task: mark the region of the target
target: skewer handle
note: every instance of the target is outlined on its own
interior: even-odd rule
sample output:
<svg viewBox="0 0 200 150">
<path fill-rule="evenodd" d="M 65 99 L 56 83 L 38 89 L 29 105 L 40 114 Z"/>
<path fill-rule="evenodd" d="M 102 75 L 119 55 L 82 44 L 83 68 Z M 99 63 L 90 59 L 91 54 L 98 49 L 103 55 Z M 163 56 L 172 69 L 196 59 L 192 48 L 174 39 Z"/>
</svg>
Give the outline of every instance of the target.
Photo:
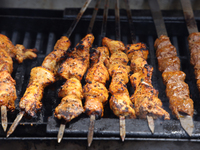
<svg viewBox="0 0 200 150">
<path fill-rule="evenodd" d="M 9 129 L 9 131 L 7 133 L 7 137 L 8 137 L 13 133 L 16 128 L 18 124 L 22 118 L 25 112 L 26 111 L 21 111 L 18 115 Z"/>
<path fill-rule="evenodd" d="M 85 4 L 84 4 L 79 13 L 74 21 L 71 25 L 69 29 L 68 30 L 67 34 L 65 35 L 69 38 L 71 35 L 71 34 L 79 21 L 83 14 L 87 8 L 91 1 L 92 0 L 86 0 Z"/>
<path fill-rule="evenodd" d="M 124 141 L 126 134 L 125 121 L 125 117 L 124 116 L 120 116 L 120 134 L 122 141 Z"/>
<path fill-rule="evenodd" d="M 188 30 L 189 34 L 193 33 L 198 32 L 198 30 L 197 25 L 195 20 L 194 15 L 191 4 L 191 1 L 189 0 L 180 0 L 181 2 L 181 3 L 183 10 L 184 15 Z"/>
<path fill-rule="evenodd" d="M 1 106 L 1 120 L 2 126 L 4 130 L 4 132 L 6 132 L 7 126 L 8 125 L 7 120 L 7 107 L 5 106 Z"/>
<path fill-rule="evenodd" d="M 91 115 L 90 118 L 90 123 L 88 133 L 88 147 L 90 147 L 91 143 L 92 143 L 94 131 L 95 119 L 95 115 Z"/>
<path fill-rule="evenodd" d="M 115 26 L 116 36 L 116 40 L 120 41 L 121 39 L 121 33 L 120 30 L 121 32 L 120 28 L 121 30 L 120 25 L 120 15 L 119 4 L 119 0 L 116 0 L 115 7 Z"/>
<path fill-rule="evenodd" d="M 88 29 L 87 33 L 92 33 L 92 31 L 96 17 L 99 7 L 99 3 L 100 5 L 101 0 L 97 0 L 95 7 L 93 11 L 92 19 L 91 19 Z"/>
<path fill-rule="evenodd" d="M 129 2 L 129 0 L 124 0 L 126 5 L 127 15 L 129 23 L 130 32 L 131 34 L 131 38 L 132 44 L 136 44 L 137 42 L 136 38 L 135 31 L 133 24 L 132 16 L 130 7 Z"/>
<path fill-rule="evenodd" d="M 157 35 L 159 38 L 161 35 L 165 35 L 168 36 L 167 31 L 165 25 L 164 18 L 163 20 L 162 14 L 160 9 L 159 4 L 157 0 L 148 0 L 152 15 L 155 26 L 156 27 Z"/>
</svg>

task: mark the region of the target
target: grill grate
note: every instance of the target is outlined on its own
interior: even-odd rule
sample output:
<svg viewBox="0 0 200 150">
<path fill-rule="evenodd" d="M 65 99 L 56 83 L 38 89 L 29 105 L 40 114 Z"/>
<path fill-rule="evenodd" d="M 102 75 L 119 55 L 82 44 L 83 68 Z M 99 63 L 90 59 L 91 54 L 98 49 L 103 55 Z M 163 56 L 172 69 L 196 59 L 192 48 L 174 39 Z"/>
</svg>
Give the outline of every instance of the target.
<svg viewBox="0 0 200 150">
<path fill-rule="evenodd" d="M 68 11 L 64 10 L 64 17 L 61 15 L 62 11 L 57 12 L 46 10 L 30 10 L 35 16 L 26 16 L 18 15 L 19 10 L 15 9 L 0 9 L 0 12 L 4 12 L 3 16 L 0 13 L 0 20 L 5 23 L 0 24 L 0 32 L 9 37 L 14 44 L 22 44 L 27 48 L 31 48 L 35 47 L 39 50 L 37 59 L 33 60 L 27 60 L 22 64 L 14 63 L 14 70 L 12 74 L 13 77 L 16 81 L 16 86 L 18 98 L 16 101 L 16 109 L 13 113 L 9 112 L 8 115 L 8 121 L 10 125 L 20 110 L 18 104 L 26 89 L 30 75 L 31 68 L 41 65 L 42 62 L 46 55 L 52 51 L 55 43 L 63 35 L 64 35 L 79 11 L 79 9 L 69 9 Z M 189 85 L 192 98 L 194 101 L 195 110 L 194 119 L 195 130 L 191 138 L 196 141 L 200 136 L 200 110 L 199 93 L 196 86 L 196 82 L 194 77 L 193 70 L 189 63 L 189 53 L 187 41 L 188 34 L 183 15 L 181 11 L 163 11 L 163 15 L 165 20 L 170 39 L 177 49 L 178 55 L 181 61 L 182 70 L 187 74 L 186 83 Z M 61 99 L 57 97 L 57 91 L 64 82 L 65 81 L 59 81 L 49 86 L 44 90 L 44 96 L 42 100 L 43 104 L 42 110 L 38 114 L 38 118 L 26 119 L 23 118 L 16 130 L 11 136 L 10 138 L 29 139 L 33 137 L 40 139 L 50 139 L 57 136 L 60 122 L 53 117 L 53 112 L 55 108 L 60 102 Z M 136 40 L 146 43 L 149 48 L 149 53 L 148 64 L 152 65 L 154 69 L 152 80 L 154 88 L 159 90 L 159 97 L 162 101 L 165 109 L 171 114 L 168 100 L 165 94 L 165 87 L 163 83 L 161 74 L 158 70 L 158 65 L 153 45 L 156 38 L 156 32 L 150 11 L 137 10 L 132 11 L 133 17 L 132 17 L 134 26 L 136 31 Z M 181 127 L 179 122 L 175 117 L 171 115 L 171 120 L 167 121 L 163 121 L 162 119 L 155 120 L 155 133 L 151 134 L 146 120 L 135 119 L 135 120 L 126 119 L 126 131 L 127 139 L 130 138 L 130 140 L 141 139 L 157 140 L 166 139 L 187 140 L 190 138 Z M 109 108 L 109 104 L 107 104 L 105 108 L 105 116 L 101 119 L 96 121 L 94 132 L 94 139 L 118 139 L 119 133 L 119 122 L 112 112 Z M 66 125 L 65 133 L 64 137 L 70 137 L 65 139 L 83 139 L 87 137 L 89 118 L 84 113 L 81 116 L 73 120 Z M 93 9 L 87 9 L 79 23 L 70 38 L 73 47 L 85 36 L 92 15 Z M 120 10 L 121 32 L 121 38 L 125 45 L 126 44 L 131 43 L 130 32 L 127 20 L 126 10 Z M 106 36 L 112 39 L 115 39 L 115 17 L 114 10 L 109 10 Z M 103 17 L 103 10 L 99 10 L 93 30 L 93 33 L 96 38 L 93 45 L 96 46 L 101 38 L 100 34 Z M 197 23 L 200 23 L 200 11 L 195 12 Z M 4 138 L 6 134 L 0 128 L 0 139 Z M 19 12 L 24 11 L 24 14 L 30 14 L 28 10 L 22 10 Z M 133 91 L 130 85 L 130 92 L 132 95 Z M 40 17 L 38 12 L 43 12 Z M 48 17 L 47 12 L 51 12 Z M 4 13 L 9 12 L 8 16 Z"/>
</svg>

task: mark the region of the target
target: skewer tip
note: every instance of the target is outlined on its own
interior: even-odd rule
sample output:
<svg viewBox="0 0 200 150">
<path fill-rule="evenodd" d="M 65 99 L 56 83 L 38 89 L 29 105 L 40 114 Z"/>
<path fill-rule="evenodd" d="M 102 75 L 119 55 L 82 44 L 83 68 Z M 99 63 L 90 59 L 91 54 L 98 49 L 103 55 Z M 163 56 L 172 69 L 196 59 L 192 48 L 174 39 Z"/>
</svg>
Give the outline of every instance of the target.
<svg viewBox="0 0 200 150">
<path fill-rule="evenodd" d="M 186 131 L 189 136 L 192 136 L 193 131 L 194 127 L 193 118 L 190 116 L 189 115 L 183 116 L 179 114 L 179 117 L 181 125 L 185 131 Z"/>
<path fill-rule="evenodd" d="M 59 130 L 57 138 L 58 143 L 60 143 L 63 137 L 64 132 L 65 128 L 65 124 L 61 124 Z"/>
<path fill-rule="evenodd" d="M 153 117 L 148 115 L 147 116 L 148 125 L 152 133 L 154 133 L 154 127 L 155 129 Z"/>
<path fill-rule="evenodd" d="M 94 129 L 95 121 L 95 115 L 91 115 L 90 118 L 90 123 L 88 133 L 88 146 L 89 148 L 93 140 Z"/>
<path fill-rule="evenodd" d="M 7 126 L 8 125 L 7 120 L 7 107 L 5 106 L 1 106 L 1 121 L 4 132 L 6 132 Z"/>
<path fill-rule="evenodd" d="M 124 142 L 126 134 L 125 121 L 125 117 L 124 116 L 120 116 L 120 135 L 123 142 Z"/>
<path fill-rule="evenodd" d="M 22 118 L 25 112 L 23 111 L 21 111 L 18 115 L 9 129 L 7 133 L 7 136 L 5 137 L 8 137 L 13 133 L 16 128 L 18 124 Z"/>
</svg>

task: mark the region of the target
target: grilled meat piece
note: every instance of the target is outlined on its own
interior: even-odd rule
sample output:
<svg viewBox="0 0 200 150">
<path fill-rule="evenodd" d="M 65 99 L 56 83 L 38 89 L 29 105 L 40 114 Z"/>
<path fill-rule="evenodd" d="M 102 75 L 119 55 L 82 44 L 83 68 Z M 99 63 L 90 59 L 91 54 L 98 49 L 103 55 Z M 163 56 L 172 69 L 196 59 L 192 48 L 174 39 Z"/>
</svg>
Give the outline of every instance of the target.
<svg viewBox="0 0 200 150">
<path fill-rule="evenodd" d="M 166 85 L 166 94 L 169 99 L 170 106 L 169 106 L 172 111 L 172 112 L 179 120 L 179 112 L 184 113 L 188 115 L 193 116 L 193 111 L 194 111 L 192 98 L 191 100 L 190 95 L 190 94 L 188 85 L 184 82 L 186 76 L 184 72 L 180 71 L 180 59 L 176 56 L 177 54 L 175 47 L 170 43 L 169 37 L 162 35 L 155 41 L 154 46 L 156 50 L 159 68 L 160 71 L 163 72 L 162 77 L 163 77 L 163 81 Z M 193 37 L 194 38 L 189 40 L 191 41 L 196 41 L 197 37 Z"/>
<path fill-rule="evenodd" d="M 124 51 L 125 50 L 125 46 L 124 46 L 123 42 L 119 41 L 117 41 L 110 39 L 106 37 L 105 36 L 102 40 L 102 45 L 107 47 L 109 50 L 112 56 L 113 53 L 118 53 L 120 51 Z"/>
<path fill-rule="evenodd" d="M 91 67 L 95 64 L 101 61 L 102 62 L 107 66 L 108 62 L 109 55 L 109 51 L 107 47 L 99 47 L 95 48 L 92 48 L 91 51 L 90 57 L 91 63 Z"/>
<path fill-rule="evenodd" d="M 109 102 L 110 102 L 110 107 L 114 114 L 119 117 L 120 116 L 124 116 L 124 117 L 132 119 L 132 118 L 136 118 L 135 111 L 133 108 L 133 105 L 130 99 L 129 94 L 130 93 L 116 93 L 112 95 Z"/>
<path fill-rule="evenodd" d="M 109 79 L 109 74 L 107 69 L 102 62 L 100 62 L 95 64 L 91 67 L 93 68 L 88 69 L 88 70 L 85 80 L 87 83 L 95 81 L 99 82 L 103 84 L 106 84 L 106 81 L 110 80 Z"/>
<path fill-rule="evenodd" d="M 21 110 L 25 110 L 25 111 L 28 115 L 32 116 L 32 117 L 36 115 L 37 110 L 40 110 L 42 106 L 41 100 L 43 96 L 43 92 L 45 87 L 54 82 L 55 82 L 54 74 L 50 71 L 42 67 L 35 67 L 31 70 L 29 83 L 25 92 L 23 96 L 20 101 L 19 106 Z"/>
<path fill-rule="evenodd" d="M 22 64 L 23 60 L 28 59 L 32 59 L 37 57 L 38 56 L 34 53 L 38 51 L 35 49 L 24 49 L 26 48 L 22 45 L 16 44 L 18 45 L 14 46 L 8 37 L 2 34 L 0 34 L 0 48 L 5 50 L 11 57 L 16 59 L 20 64 L 21 62 Z"/>
<path fill-rule="evenodd" d="M 70 121 L 78 116 L 84 112 L 84 110 L 82 104 L 82 100 L 78 98 L 74 95 L 68 95 L 63 98 L 62 98 L 61 102 L 55 109 L 54 115 L 59 119 L 63 119 L 62 118 L 67 122 L 71 122 Z"/>
<path fill-rule="evenodd" d="M 42 68 L 43 67 L 47 69 L 55 74 L 57 74 L 57 72 L 56 72 L 58 69 L 55 68 L 59 67 L 57 65 L 60 61 L 64 59 L 64 56 L 66 53 L 71 44 L 70 40 L 65 36 L 62 36 L 56 43 L 54 47 L 54 50 L 46 56 L 42 64 Z M 55 72 L 54 71 L 54 70 L 57 70 Z"/>
<path fill-rule="evenodd" d="M 0 71 L 0 77 L 1 75 L 0 82 L 0 106 L 5 106 L 9 109 L 8 110 L 14 111 L 15 107 L 15 101 L 17 97 L 16 92 L 15 84 L 16 84 L 15 80 L 13 79 L 8 71 Z"/>
<path fill-rule="evenodd" d="M 7 72 L 11 74 L 13 70 L 13 62 L 11 57 L 10 56 L 5 50 L 1 49 L 0 50 L 0 72 L 3 71 L 9 71 Z"/>
<path fill-rule="evenodd" d="M 162 103 L 160 99 L 158 97 L 158 91 L 154 89 L 152 85 L 144 82 L 140 82 L 136 89 L 134 93 L 131 97 L 131 101 L 133 102 L 135 106 L 135 110 L 136 114 L 139 118 L 146 119 L 147 114 L 148 115 L 152 115 L 155 118 L 164 116 L 164 119 L 170 119 L 170 117 L 169 113 L 165 111 L 162 107 Z"/>
<path fill-rule="evenodd" d="M 138 43 L 134 44 L 128 44 L 126 47 L 126 53 L 128 57 L 129 60 L 132 60 L 132 56 L 137 54 L 139 56 L 139 53 L 141 53 L 143 54 L 140 54 L 140 57 L 142 57 L 146 60 L 147 60 L 149 52 L 147 48 L 146 44 L 142 43 Z"/>
<path fill-rule="evenodd" d="M 80 82 L 77 78 L 71 78 L 67 80 L 63 86 L 61 86 L 60 90 L 59 88 L 58 96 L 60 97 L 64 97 L 68 95 L 75 95 L 77 98 L 82 99 L 83 97 L 83 93 L 82 86 Z"/>
<path fill-rule="evenodd" d="M 85 113 L 86 111 L 87 115 L 92 115 L 92 114 L 96 115 L 97 118 L 102 117 L 104 112 L 103 105 L 105 105 L 108 99 L 108 91 L 105 86 L 105 85 L 99 82 L 95 81 L 91 82 L 93 83 L 87 83 L 84 87 L 84 94 L 85 100 L 86 98 L 84 109 L 85 107 Z"/>
</svg>

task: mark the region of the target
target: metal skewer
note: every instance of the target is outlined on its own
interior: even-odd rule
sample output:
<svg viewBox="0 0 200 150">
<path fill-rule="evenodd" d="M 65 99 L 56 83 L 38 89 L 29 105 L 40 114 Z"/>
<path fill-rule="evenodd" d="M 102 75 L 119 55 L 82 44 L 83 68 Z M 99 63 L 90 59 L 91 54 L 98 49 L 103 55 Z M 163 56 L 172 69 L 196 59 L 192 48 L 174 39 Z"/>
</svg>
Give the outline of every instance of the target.
<svg viewBox="0 0 200 150">
<path fill-rule="evenodd" d="M 95 121 L 95 115 L 91 115 L 90 118 L 90 123 L 87 137 L 88 139 L 88 146 L 89 148 L 93 140 L 94 129 Z"/>
<path fill-rule="evenodd" d="M 98 45 L 101 45 L 102 39 L 103 38 L 106 36 L 106 32 L 107 20 L 108 12 L 109 0 L 105 0 L 105 4 L 104 8 L 103 19 L 101 31 L 101 37 L 99 41 Z"/>
<path fill-rule="evenodd" d="M 120 17 L 119 4 L 119 0 L 116 0 L 115 7 L 115 26 L 116 36 L 116 40 L 120 41 L 121 39 L 120 24 Z M 119 118 L 120 120 L 119 124 L 120 122 L 120 136 L 123 142 L 124 140 L 126 135 L 125 118 L 124 116 L 120 116 Z"/>
<path fill-rule="evenodd" d="M 79 13 L 69 29 L 66 35 L 68 38 L 69 38 L 74 29 L 79 21 L 83 14 L 87 8 L 91 1 L 92 0 L 87 0 L 81 9 Z M 59 131 L 57 137 L 58 143 L 60 143 L 63 137 L 66 124 L 66 121 L 65 123 L 61 123 L 60 126 Z"/>
<path fill-rule="evenodd" d="M 76 18 L 68 30 L 67 34 L 65 35 L 69 38 L 71 35 L 71 34 L 74 30 L 74 29 L 79 21 L 83 14 L 87 8 L 91 1 L 92 0 L 86 0 L 85 4 L 84 4 Z M 22 118 L 25 113 L 25 111 L 21 111 L 18 115 L 9 129 L 9 131 L 7 133 L 7 137 L 8 137 L 12 134 Z M 65 124 L 61 124 L 61 128 L 59 129 L 59 133 L 63 133 L 62 134 L 58 134 L 58 141 L 60 142 L 62 139 L 65 127 Z"/>
<path fill-rule="evenodd" d="M 74 29 L 79 21 L 83 14 L 87 8 L 91 1 L 92 0 L 86 0 L 85 4 L 84 4 L 76 18 L 73 22 L 68 30 L 68 32 L 66 34 L 67 37 L 69 38 L 71 34 L 74 30 Z"/>
<path fill-rule="evenodd" d="M 106 28 L 107 20 L 108 12 L 108 8 L 109 0 L 107 0 L 105 1 L 104 14 L 102 26 L 101 35 L 101 39 L 99 41 L 99 47 L 101 44 L 102 39 L 106 34 Z M 91 115 L 90 118 L 90 122 L 88 132 L 88 137 L 87 135 L 88 141 L 88 146 L 89 148 L 93 140 L 94 129 L 95 121 L 95 115 Z M 96 14 L 97 14 L 96 10 L 98 10 L 99 2 L 98 0 L 95 7 L 95 8 L 93 12 L 93 14 L 88 30 L 89 33 L 93 32 L 92 31 L 93 26 L 95 18 L 96 18 Z M 92 21 L 93 23 L 91 23 Z"/>
<path fill-rule="evenodd" d="M 195 32 L 197 33 L 198 32 L 198 28 L 195 20 L 194 15 L 191 4 L 190 0 L 181 0 L 181 4 L 182 6 L 185 19 L 187 27 L 189 34 L 195 33 Z M 193 131 L 194 126 L 193 124 L 193 120 L 191 116 L 184 116 L 184 117 L 179 114 L 179 119 L 181 120 L 181 124 L 184 129 L 187 130 L 187 134 L 188 132 L 189 136 L 191 136 Z"/>
<path fill-rule="evenodd" d="M 187 27 L 189 34 L 196 32 L 198 32 L 198 30 L 196 22 L 194 18 L 194 16 L 190 0 L 181 0 L 181 4 L 182 6 L 185 19 L 187 26 Z"/>
<path fill-rule="evenodd" d="M 8 132 L 7 131 L 7 136 L 5 137 L 9 137 L 14 131 L 20 121 L 25 113 L 25 111 L 21 111 L 15 119 Z"/>
<path fill-rule="evenodd" d="M 126 5 L 127 14 L 128 18 L 130 31 L 131 35 L 131 40 L 133 45 L 134 44 L 138 43 L 136 39 L 135 30 L 133 24 L 132 16 L 131 11 L 129 6 L 130 6 L 129 4 L 129 0 L 124 0 Z M 155 129 L 153 117 L 149 115 L 147 115 L 147 117 L 148 125 L 152 133 L 154 133 L 154 127 Z"/>
<path fill-rule="evenodd" d="M 92 33 L 93 28 L 96 17 L 99 7 L 101 0 L 97 0 L 95 7 L 93 11 L 92 19 L 91 19 L 87 33 Z"/>
<path fill-rule="evenodd" d="M 7 126 L 8 125 L 7 120 L 7 107 L 5 106 L 1 106 L 1 121 L 4 132 L 6 132 Z"/>
<path fill-rule="evenodd" d="M 157 0 L 147 0 L 149 1 L 149 5 L 151 9 L 151 11 L 153 18 L 157 33 L 158 37 L 160 37 L 162 35 L 166 35 L 167 37 L 167 33 L 165 25 L 160 8 Z M 192 117 L 188 115 L 184 116 L 183 116 L 179 114 L 179 117 L 181 125 L 186 132 L 191 136 L 191 135 L 193 131 L 194 126 Z M 189 0 L 188 1 L 186 0 L 181 0 L 183 7 L 187 7 L 186 11 L 189 7 L 188 6 Z M 195 30 L 189 30 L 192 32 L 197 31 Z M 192 13 L 190 9 L 189 9 L 190 14 Z M 188 12 L 187 10 L 186 12 Z"/>
<path fill-rule="evenodd" d="M 120 23 L 120 19 L 119 4 L 119 0 L 116 0 L 115 7 L 115 26 L 116 36 L 116 40 L 120 41 L 121 40 L 121 36 Z"/>
</svg>

